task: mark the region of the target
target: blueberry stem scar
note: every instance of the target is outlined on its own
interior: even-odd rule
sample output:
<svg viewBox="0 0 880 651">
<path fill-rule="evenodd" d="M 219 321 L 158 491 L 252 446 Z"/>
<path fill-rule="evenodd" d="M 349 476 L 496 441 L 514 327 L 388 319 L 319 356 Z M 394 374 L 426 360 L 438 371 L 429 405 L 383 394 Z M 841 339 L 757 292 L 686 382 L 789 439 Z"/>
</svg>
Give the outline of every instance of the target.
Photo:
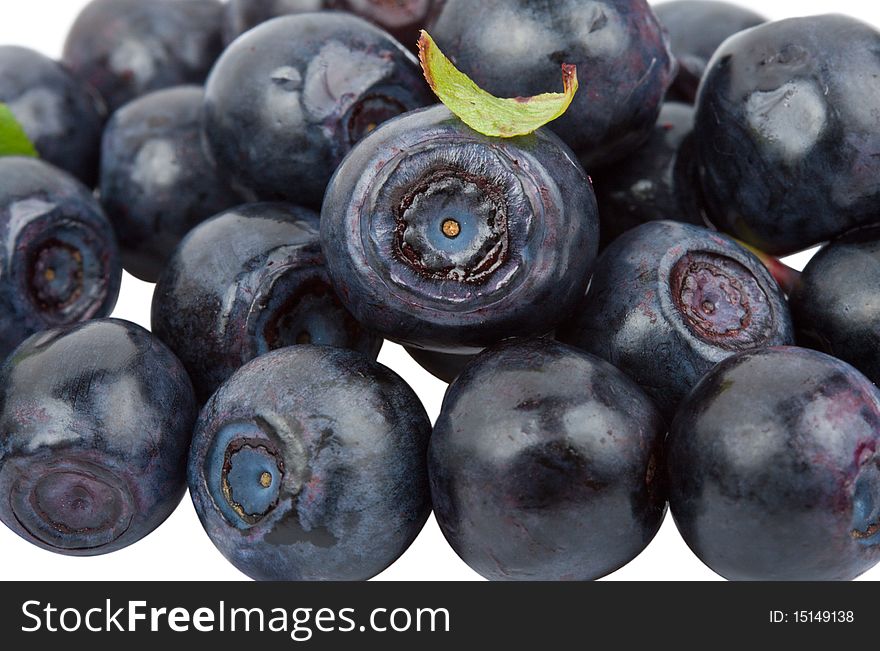
<svg viewBox="0 0 880 651">
<path fill-rule="evenodd" d="M 461 226 L 456 220 L 452 219 L 448 219 L 444 221 L 442 227 L 442 231 L 448 238 L 453 239 L 457 238 L 461 232 Z"/>
</svg>

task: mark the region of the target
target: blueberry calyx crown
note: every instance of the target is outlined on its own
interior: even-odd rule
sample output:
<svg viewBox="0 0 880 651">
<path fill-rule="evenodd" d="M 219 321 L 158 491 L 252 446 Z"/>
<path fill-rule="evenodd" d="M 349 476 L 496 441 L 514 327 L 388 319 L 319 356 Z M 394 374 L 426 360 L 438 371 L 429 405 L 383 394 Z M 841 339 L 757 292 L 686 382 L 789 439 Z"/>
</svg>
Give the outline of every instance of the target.
<svg viewBox="0 0 880 651">
<path fill-rule="evenodd" d="M 346 127 L 347 127 L 348 144 L 353 147 L 371 133 L 380 125 L 397 116 L 407 112 L 407 107 L 399 100 L 391 96 L 378 94 L 371 94 L 360 100 L 350 111 Z"/>
<path fill-rule="evenodd" d="M 236 439 L 228 445 L 225 452 L 221 480 L 221 487 L 224 499 L 239 518 L 250 526 L 256 524 L 278 506 L 281 485 L 284 475 L 284 462 L 277 450 L 271 449 L 270 443 L 263 439 Z"/>
<path fill-rule="evenodd" d="M 55 239 L 50 239 L 31 254 L 29 279 L 31 295 L 42 312 L 55 312 L 68 308 L 77 302 L 83 293 L 84 266 L 82 253 L 75 247 Z"/>
<path fill-rule="evenodd" d="M 330 305 L 344 315 L 344 309 L 336 296 L 327 279 L 322 277 L 315 277 L 302 282 L 295 292 L 289 294 L 266 318 L 262 331 L 262 338 L 268 352 L 296 344 L 312 344 L 320 339 L 311 332 L 309 326 L 310 305 L 317 313 L 317 305 Z M 345 315 L 346 327 L 351 341 L 355 341 L 357 336 L 357 326 L 354 319 Z M 284 296 L 284 286 L 278 296 Z"/>
<path fill-rule="evenodd" d="M 741 350 L 758 346 L 768 340 L 772 331 L 774 316 L 764 289 L 751 271 L 738 261 L 717 252 L 688 252 L 672 268 L 670 281 L 673 303 L 691 332 L 704 341 L 727 350 Z"/>
<path fill-rule="evenodd" d="M 865 449 L 859 456 L 865 457 L 854 483 L 853 514 L 853 527 L 851 531 L 851 536 L 855 541 L 868 546 L 880 544 L 880 501 L 876 497 L 880 483 L 880 457 L 876 457 L 873 449 Z"/>
<path fill-rule="evenodd" d="M 508 208 L 503 189 L 485 177 L 454 167 L 442 167 L 427 173 L 405 194 L 396 209 L 395 248 L 399 259 L 425 278 L 477 284 L 483 282 L 509 258 Z"/>
<path fill-rule="evenodd" d="M 127 484 L 112 471 L 90 461 L 74 459 L 61 461 L 39 461 L 24 468 L 10 495 L 10 503 L 14 517 L 27 533 L 47 547 L 56 550 L 81 551 L 100 548 L 115 541 L 128 531 L 135 511 L 134 499 Z"/>
</svg>

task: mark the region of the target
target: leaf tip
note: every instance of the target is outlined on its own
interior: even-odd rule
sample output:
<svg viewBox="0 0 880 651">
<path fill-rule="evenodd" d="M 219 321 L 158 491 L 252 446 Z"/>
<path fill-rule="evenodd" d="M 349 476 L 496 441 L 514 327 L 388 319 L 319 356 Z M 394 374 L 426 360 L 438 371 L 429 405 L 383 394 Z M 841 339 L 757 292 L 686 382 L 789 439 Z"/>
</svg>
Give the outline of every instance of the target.
<svg viewBox="0 0 880 651">
<path fill-rule="evenodd" d="M 566 95 L 574 95 L 577 91 L 579 87 L 579 82 L 577 72 L 577 66 L 574 64 L 562 64 L 563 89 Z"/>
<path fill-rule="evenodd" d="M 428 62 L 431 48 L 436 44 L 430 35 L 426 30 L 422 29 L 420 35 L 418 42 L 418 55 L 424 77 L 432 90 L 436 89 L 436 81 L 433 74 L 432 68 Z"/>
</svg>

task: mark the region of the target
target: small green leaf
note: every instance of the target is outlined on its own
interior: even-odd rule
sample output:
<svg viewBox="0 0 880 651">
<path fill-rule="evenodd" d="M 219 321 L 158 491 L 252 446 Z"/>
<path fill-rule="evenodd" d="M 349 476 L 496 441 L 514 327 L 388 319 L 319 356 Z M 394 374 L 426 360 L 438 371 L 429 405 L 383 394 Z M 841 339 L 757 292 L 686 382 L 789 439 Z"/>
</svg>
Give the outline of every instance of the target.
<svg viewBox="0 0 880 651">
<path fill-rule="evenodd" d="M 0 102 L 0 156 L 17 156 L 38 157 L 37 152 L 24 130 L 6 104 Z"/>
<path fill-rule="evenodd" d="M 563 93 L 548 93 L 526 98 L 498 98 L 485 91 L 463 73 L 444 55 L 430 35 L 422 30 L 419 42 L 420 61 L 427 81 L 440 100 L 467 125 L 484 135 L 509 138 L 529 134 L 563 115 L 569 107 L 578 89 L 577 66 L 566 64 L 562 65 Z"/>
</svg>

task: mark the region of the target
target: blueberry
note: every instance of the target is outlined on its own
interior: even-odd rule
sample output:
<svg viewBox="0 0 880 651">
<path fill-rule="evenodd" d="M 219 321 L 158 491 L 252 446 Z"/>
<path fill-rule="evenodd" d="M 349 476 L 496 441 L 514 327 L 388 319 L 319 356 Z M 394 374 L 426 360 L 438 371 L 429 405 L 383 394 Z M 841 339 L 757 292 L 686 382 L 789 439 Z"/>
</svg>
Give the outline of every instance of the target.
<svg viewBox="0 0 880 651">
<path fill-rule="evenodd" d="M 223 37 L 227 46 L 244 33 L 272 19 L 288 15 L 321 11 L 328 4 L 327 0 L 230 0 L 224 4 Z"/>
<path fill-rule="evenodd" d="M 226 5 L 224 33 L 227 44 L 241 34 L 266 21 L 279 16 L 323 10 L 338 10 L 351 12 L 381 27 L 409 48 L 415 49 L 420 29 L 430 26 L 444 4 L 446 0 L 231 0 Z"/>
<path fill-rule="evenodd" d="M 201 87 L 185 86 L 154 92 L 133 101 L 116 112 L 106 127 L 103 138 L 101 173 L 101 200 L 118 233 L 125 269 L 144 281 L 156 282 L 167 261 L 185 234 L 205 219 L 244 201 L 241 194 L 223 180 L 207 157 L 202 144 L 201 115 L 204 93 Z"/>
<path fill-rule="evenodd" d="M 176 85 L 202 83 L 223 48 L 221 30 L 223 5 L 217 0 L 91 0 L 80 13 L 69 33 L 64 48 L 64 62 L 79 76 L 90 83 L 101 93 L 111 112 L 133 99 L 149 92 Z"/>
<path fill-rule="evenodd" d="M 677 527 L 693 551 L 714 571 L 733 580 L 850 580 L 880 562 L 880 393 L 863 375 L 847 364 L 821 353 L 797 348 L 772 348 L 739 354 L 715 367 L 687 398 L 675 420 L 668 441 L 668 476 L 670 505 Z"/>
<path fill-rule="evenodd" d="M 694 103 L 700 82 L 713 55 L 726 39 L 739 32 L 766 22 L 766 18 L 748 9 L 734 4 L 712 0 L 675 0 L 671 2 L 664 2 L 654 7 L 655 14 L 669 35 L 672 52 L 679 65 L 678 74 L 667 96 L 667 100 Z"/>
<path fill-rule="evenodd" d="M 167 348 L 141 327 L 119 320 L 101 320 L 44 331 L 29 338 L 11 355 L 0 373 L 0 516 L 0 520 L 25 539 L 41 547 L 62 554 L 87 556 L 113 552 L 136 542 L 154 530 L 172 513 L 184 494 L 187 451 L 197 412 L 192 386 L 181 364 Z"/>
<path fill-rule="evenodd" d="M 90 191 L 70 175 L 40 160 L 27 158 L 0 157 L 0 301 L 0 360 L 28 336 L 45 329 L 109 315 L 115 305 L 119 291 L 122 271 L 112 227 Z"/>
<path fill-rule="evenodd" d="M 880 384 L 880 304 L 877 300 L 877 288 L 880 284 L 880 227 L 874 226 L 855 230 L 836 240 L 816 254 L 807 265 L 791 298 L 791 309 L 799 344 L 828 353 L 853 365 L 876 384 Z"/>
<path fill-rule="evenodd" d="M 0 102 L 7 105 L 34 145 L 41 158 L 75 176 L 86 185 L 94 186 L 97 177 L 101 134 L 104 120 L 104 108 L 95 91 L 77 79 L 60 64 L 35 51 L 15 46 L 0 46 Z"/>
<path fill-rule="evenodd" d="M 600 257 L 589 292 L 574 317 L 559 330 L 559 339 L 605 359 L 628 374 L 654 399 L 663 413 L 670 418 L 683 398 L 712 366 L 737 352 L 768 346 L 794 343 L 793 326 L 783 293 L 759 259 L 727 237 L 696 226 L 660 220 L 637 227 L 616 240 Z"/>
<path fill-rule="evenodd" d="M 412 347 L 468 355 L 509 336 L 546 335 L 575 306 L 584 293 L 597 249 L 598 219 L 595 199 L 589 181 L 569 149 L 549 131 L 512 139 L 487 138 L 469 129 L 444 107 L 440 106 L 405 115 L 382 127 L 358 146 L 340 167 L 330 185 L 322 213 L 322 238 L 331 276 L 341 298 L 355 317 L 389 338 Z"/>
<path fill-rule="evenodd" d="M 406 550 L 423 527 L 431 510 L 425 459 L 431 424 L 415 393 L 392 371 L 352 351 L 311 346 L 299 346 L 273 352 L 248 363 L 225 383 L 202 410 L 190 453 L 188 480 L 196 510 L 212 542 L 239 569 L 256 580 L 365 580 L 384 570 Z"/>
<path fill-rule="evenodd" d="M 529 96 L 558 90 L 561 64 L 577 64 L 581 88 L 567 114 L 550 126 L 580 157 L 588 171 L 618 159 L 637 149 L 648 137 L 656 121 L 664 95 L 674 76 L 675 67 L 664 33 L 646 0 L 558 0 L 554 2 L 536 2 L 529 0 L 448 0 L 431 32 L 438 44 L 460 69 L 491 93 L 505 97 Z"/>
<path fill-rule="evenodd" d="M 838 14 L 786 20 L 759 26 L 730 38 L 715 55 L 702 85 L 696 118 L 695 142 L 709 218 L 720 228 L 772 255 L 785 255 L 825 241 L 855 226 L 874 222 L 880 194 L 880 158 L 874 155 L 880 142 L 880 121 L 872 107 L 880 101 L 880 90 L 865 81 L 880 76 L 880 59 L 873 54 L 880 46 L 880 32 L 866 24 Z"/>
<path fill-rule="evenodd" d="M 228 211 L 196 227 L 182 242 L 161 277 L 153 296 L 152 330 L 173 349 L 189 371 L 200 400 L 204 402 L 236 369 L 255 357 L 285 346 L 308 343 L 353 348 L 375 359 L 383 341 L 360 326 L 342 306 L 331 287 L 320 246 L 317 215 L 306 209 L 284 204 L 248 204 Z"/>
<path fill-rule="evenodd" d="M 662 469 L 663 419 L 645 393 L 618 370 L 592 356 L 556 342 L 543 339 L 507 342 L 480 355 L 449 388 L 431 439 L 428 462 L 434 511 L 445 537 L 466 563 L 485 577 L 495 580 L 591 580 L 613 572 L 635 558 L 652 541 L 664 518 L 666 504 Z"/>
<path fill-rule="evenodd" d="M 452 382 L 467 366 L 474 359 L 474 355 L 458 355 L 407 347 L 406 352 L 426 371 L 447 384 Z"/>
<path fill-rule="evenodd" d="M 213 153 L 221 168 L 265 200 L 289 200 L 319 209 L 329 179 L 347 152 L 377 125 L 404 112 L 434 103 L 414 56 L 381 30 L 354 16 L 326 12 L 286 16 L 261 25 L 233 43 L 217 63 L 206 86 L 205 131 Z"/>
<path fill-rule="evenodd" d="M 326 0 L 326 9 L 344 10 L 352 12 L 378 25 L 390 33 L 408 48 L 416 49 L 420 30 L 431 27 L 448 0 Z"/>
<path fill-rule="evenodd" d="M 676 103 L 665 103 L 657 123 L 648 141 L 640 148 L 622 160 L 598 172 L 595 178 L 595 184 L 601 222 L 600 230 L 603 248 L 624 232 L 648 221 L 671 220 L 703 225 L 704 221 L 698 179 L 693 152 L 693 138 L 694 109 L 690 106 Z"/>
</svg>

